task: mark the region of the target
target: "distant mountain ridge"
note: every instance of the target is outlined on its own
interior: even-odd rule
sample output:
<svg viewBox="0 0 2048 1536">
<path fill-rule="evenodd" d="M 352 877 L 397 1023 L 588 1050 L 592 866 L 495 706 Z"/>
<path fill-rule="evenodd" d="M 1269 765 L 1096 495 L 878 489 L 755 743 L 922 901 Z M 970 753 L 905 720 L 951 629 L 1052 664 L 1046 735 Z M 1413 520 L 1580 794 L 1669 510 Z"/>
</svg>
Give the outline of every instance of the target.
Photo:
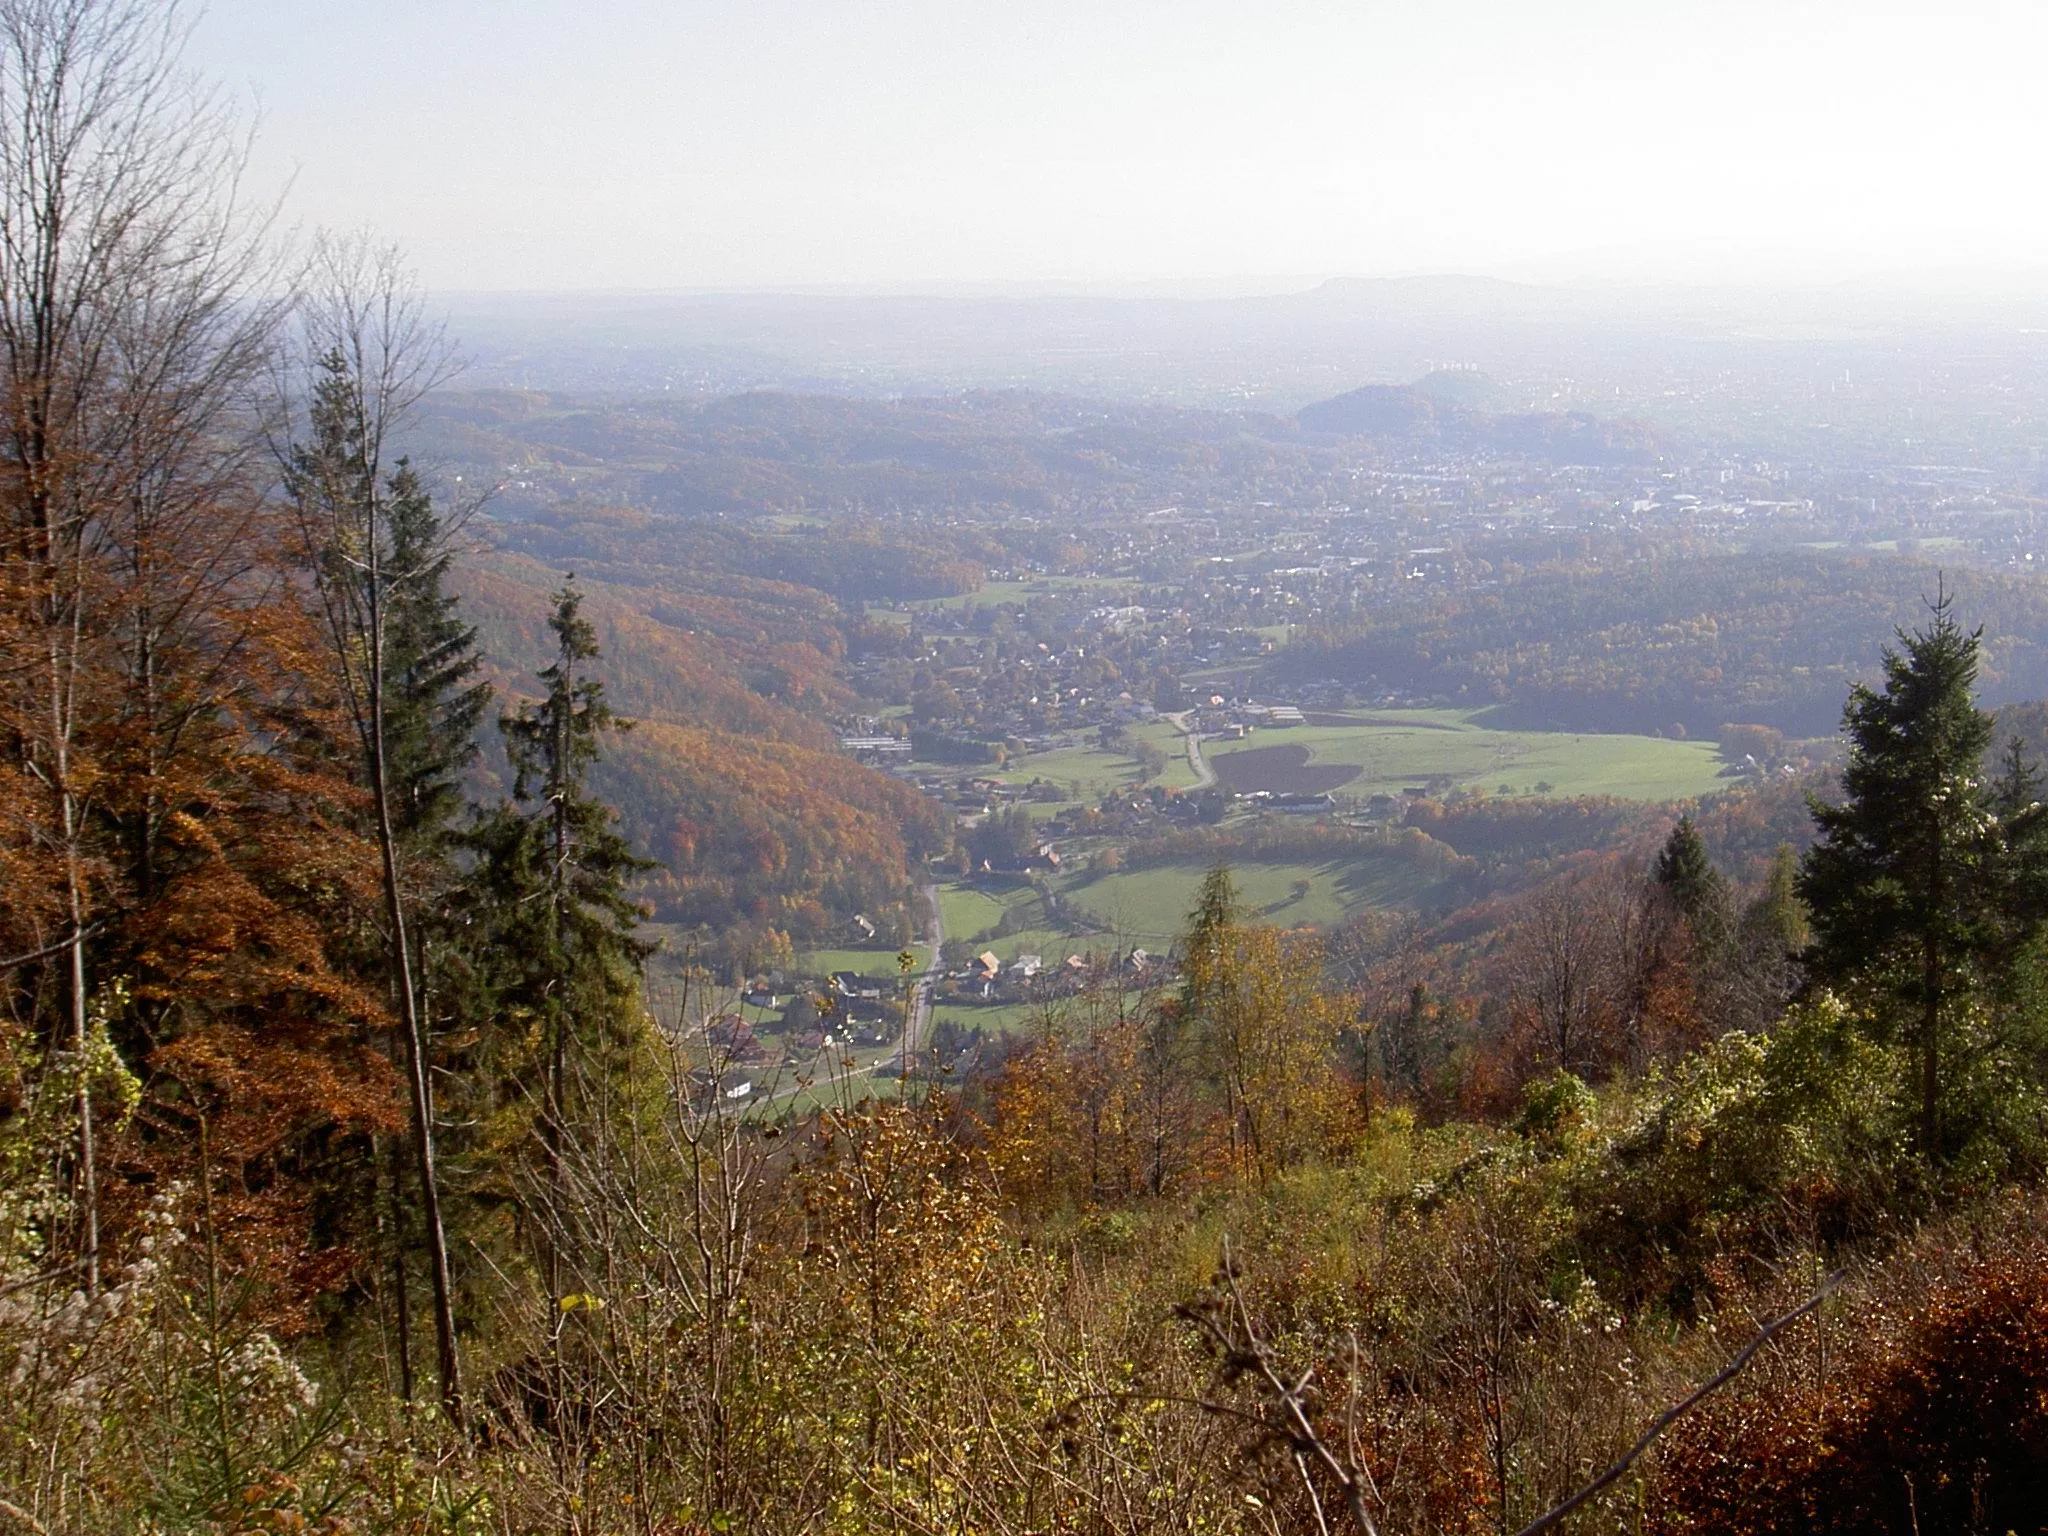
<svg viewBox="0 0 2048 1536">
<path fill-rule="evenodd" d="M 1294 418 L 1304 431 L 1337 436 L 1360 437 L 1434 446 L 1453 451 L 1534 458 L 1555 464 L 1604 465 L 1650 464 L 1662 457 L 1663 443 L 1655 431 L 1642 423 L 1606 420 L 1587 413 L 1528 412 L 1493 415 L 1444 398 L 1446 390 L 1418 385 L 1368 385 L 1302 408 Z"/>
</svg>

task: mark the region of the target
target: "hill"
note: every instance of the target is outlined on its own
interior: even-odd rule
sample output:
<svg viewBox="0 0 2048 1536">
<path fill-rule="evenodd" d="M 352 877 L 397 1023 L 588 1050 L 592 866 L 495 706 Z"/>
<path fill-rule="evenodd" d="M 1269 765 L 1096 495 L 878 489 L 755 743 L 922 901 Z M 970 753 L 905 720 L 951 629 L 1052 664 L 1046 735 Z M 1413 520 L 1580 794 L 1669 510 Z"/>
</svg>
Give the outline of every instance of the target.
<svg viewBox="0 0 2048 1536">
<path fill-rule="evenodd" d="M 1726 552 L 1639 550 L 1593 567 L 1496 563 L 1467 591 L 1406 600 L 1394 592 L 1374 616 L 1347 629 L 1313 633 L 1275 658 L 1273 674 L 1283 680 L 1336 679 L 1366 693 L 1401 693 L 1450 704 L 1497 705 L 1487 723 L 1541 729 L 1648 732 L 1682 726 L 1690 735 L 1715 737 L 1726 722 L 1757 722 L 1803 738 L 1833 734 L 1849 683 L 1872 675 L 1877 655 L 1899 626 L 1917 623 L 1941 581 L 1985 627 L 1984 697 L 1995 705 L 2038 694 L 2048 661 L 2048 594 L 2026 578 L 1969 570 L 1945 573 L 1926 560 L 1794 549 Z"/>
<path fill-rule="evenodd" d="M 1369 385 L 1302 408 L 1295 418 L 1305 431 L 1330 435 L 1387 439 L 1452 451 L 1534 459 L 1560 465 L 1627 465 L 1655 463 L 1663 450 L 1655 431 L 1639 423 L 1606 421 L 1586 413 L 1531 412 L 1493 415 L 1460 402 L 1461 390 L 1434 373 L 1417 386 Z"/>
<path fill-rule="evenodd" d="M 778 929 L 805 943 L 837 933 L 857 911 L 904 929 L 910 922 L 914 869 L 947 840 L 944 818 L 923 794 L 842 754 L 822 712 L 845 704 L 845 687 L 834 672 L 840 634 L 820 616 L 837 612 L 822 592 L 768 583 L 723 582 L 707 571 L 698 590 L 578 579 L 605 652 L 596 669 L 615 707 L 636 726 L 610 742 L 597 782 L 635 847 L 662 865 L 640 888 L 658 921 L 721 932 Z M 464 611 L 479 628 L 489 675 L 503 701 L 531 695 L 533 671 L 547 656 L 545 620 L 560 573 L 529 559 L 490 556 L 460 574 Z M 486 741 L 485 773 L 501 773 L 495 741 Z"/>
</svg>

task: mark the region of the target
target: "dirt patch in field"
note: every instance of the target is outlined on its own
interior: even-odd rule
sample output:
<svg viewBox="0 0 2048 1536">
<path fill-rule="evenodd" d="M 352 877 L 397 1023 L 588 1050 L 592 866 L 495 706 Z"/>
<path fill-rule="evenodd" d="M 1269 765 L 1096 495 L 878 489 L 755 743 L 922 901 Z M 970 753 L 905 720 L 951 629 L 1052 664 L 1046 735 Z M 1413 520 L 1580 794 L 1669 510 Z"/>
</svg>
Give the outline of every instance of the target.
<svg viewBox="0 0 2048 1536">
<path fill-rule="evenodd" d="M 1210 755 L 1209 761 L 1223 787 L 1242 794 L 1259 791 L 1314 794 L 1331 792 L 1359 776 L 1361 769 L 1355 765 L 1310 765 L 1310 749 L 1301 745 L 1278 745 Z"/>
</svg>

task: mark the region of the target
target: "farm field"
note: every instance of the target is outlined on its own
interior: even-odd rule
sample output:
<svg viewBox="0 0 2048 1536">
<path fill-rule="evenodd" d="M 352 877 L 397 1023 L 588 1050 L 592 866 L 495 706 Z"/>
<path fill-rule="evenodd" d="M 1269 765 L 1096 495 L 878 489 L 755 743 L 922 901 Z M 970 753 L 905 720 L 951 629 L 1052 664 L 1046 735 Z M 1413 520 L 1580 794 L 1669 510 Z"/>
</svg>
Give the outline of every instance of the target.
<svg viewBox="0 0 2048 1536">
<path fill-rule="evenodd" d="M 1196 787 L 1199 780 L 1187 762 L 1185 736 L 1168 721 L 1155 721 L 1129 727 L 1130 738 L 1151 743 L 1167 756 L 1166 770 L 1153 781 L 1168 789 L 1183 790 Z"/>
<path fill-rule="evenodd" d="M 992 771 L 989 776 L 1019 787 L 1041 778 L 1055 785 L 1065 797 L 1064 804 L 1092 804 L 1139 781 L 1141 774 L 1139 763 L 1123 754 L 1093 746 L 1074 746 L 1015 757 L 1001 770 Z"/>
<path fill-rule="evenodd" d="M 1495 730 L 1476 722 L 1473 711 L 1422 710 L 1359 712 L 1350 724 L 1322 723 L 1260 732 L 1240 743 L 1205 743 L 1203 751 L 1223 782 L 1239 792 L 1260 789 L 1314 793 L 1335 790 L 1351 796 L 1391 793 L 1441 777 L 1503 795 L 1606 796 L 1655 801 L 1688 798 L 1725 787 L 1715 744 L 1640 736 Z"/>
<path fill-rule="evenodd" d="M 938 1003 L 933 1010 L 934 1027 L 940 1022 L 950 1022 L 966 1029 L 978 1029 L 992 1036 L 1029 1028 L 1039 1021 L 1046 1005 L 1030 1002 L 979 1005 L 952 1003 Z"/>
<path fill-rule="evenodd" d="M 1404 906 L 1425 895 L 1429 884 L 1410 865 L 1393 855 L 1372 854 L 1327 861 L 1231 862 L 1231 872 L 1247 917 L 1288 926 L 1333 926 L 1368 906 Z M 1072 882 L 1067 899 L 1093 916 L 1106 930 L 1105 936 L 1154 948 L 1165 948 L 1181 933 L 1208 865 L 1192 860 Z M 1292 888 L 1300 880 L 1309 883 L 1306 894 L 1296 898 Z"/>
<path fill-rule="evenodd" d="M 961 939 L 975 945 L 977 951 L 991 951 L 1006 964 L 1021 954 L 1037 954 L 1053 965 L 1070 953 L 1087 952 L 1092 942 L 1043 925 L 1044 914 L 1037 894 L 1022 882 L 1010 889 L 991 890 L 955 882 L 940 886 L 940 902 L 948 939 Z M 981 938 L 1013 911 L 1027 925 L 1000 937 Z"/>
</svg>

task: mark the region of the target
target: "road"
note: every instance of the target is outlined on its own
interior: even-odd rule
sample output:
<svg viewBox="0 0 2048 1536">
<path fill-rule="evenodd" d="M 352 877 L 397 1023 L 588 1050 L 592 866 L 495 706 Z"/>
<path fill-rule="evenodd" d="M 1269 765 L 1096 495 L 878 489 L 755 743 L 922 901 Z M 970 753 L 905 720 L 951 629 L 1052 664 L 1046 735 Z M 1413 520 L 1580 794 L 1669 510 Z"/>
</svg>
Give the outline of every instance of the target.
<svg viewBox="0 0 2048 1536">
<path fill-rule="evenodd" d="M 1216 774 L 1208 764 L 1200 749 L 1200 736 L 1189 725 L 1190 713 L 1167 716 L 1184 735 L 1187 760 L 1197 779 L 1197 788 L 1207 788 L 1216 784 Z"/>
<path fill-rule="evenodd" d="M 935 987 L 942 974 L 941 950 L 944 942 L 943 913 L 937 884 L 929 884 L 922 889 L 930 914 L 930 958 L 927 967 L 917 979 L 903 1043 L 897 1058 L 899 1070 L 914 1058 L 929 1035 Z"/>
</svg>

